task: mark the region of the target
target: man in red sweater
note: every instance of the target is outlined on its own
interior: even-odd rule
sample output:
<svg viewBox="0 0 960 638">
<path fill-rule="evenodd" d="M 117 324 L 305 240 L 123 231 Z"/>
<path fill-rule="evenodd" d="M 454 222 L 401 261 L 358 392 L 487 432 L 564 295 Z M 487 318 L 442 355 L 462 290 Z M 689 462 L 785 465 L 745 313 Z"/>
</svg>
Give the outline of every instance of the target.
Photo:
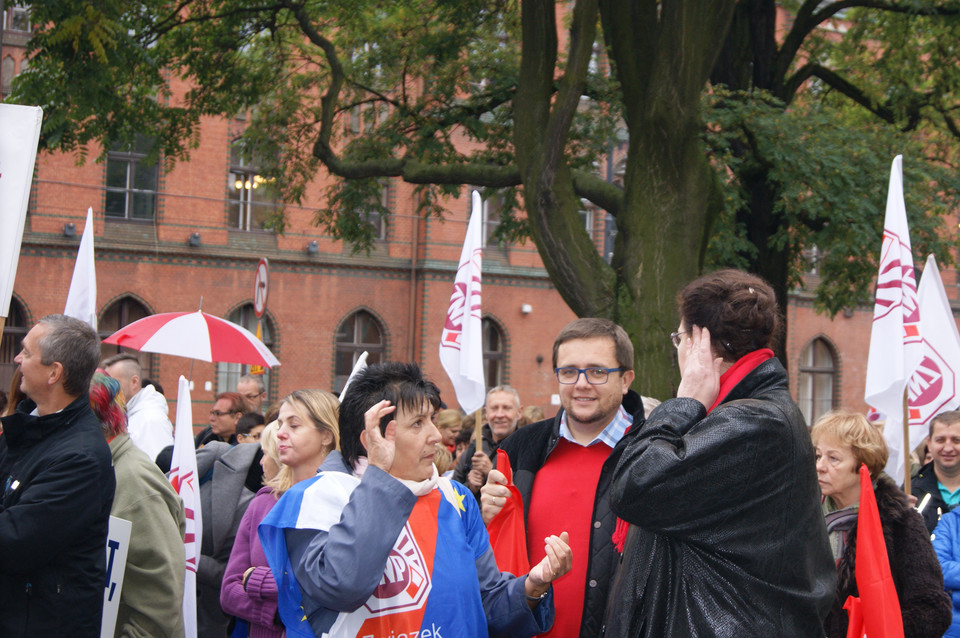
<svg viewBox="0 0 960 638">
<path fill-rule="evenodd" d="M 545 537 L 558 527 L 569 531 L 569 542 L 574 558 L 572 571 L 554 582 L 556 618 L 550 638 L 575 638 L 599 635 L 609 590 L 619 557 L 611 539 L 617 522 L 609 506 L 607 493 L 617 458 L 611 452 L 629 427 L 639 427 L 645 419 L 641 397 L 629 388 L 634 378 L 632 344 L 622 327 L 604 318 L 577 319 L 565 327 L 554 341 L 553 360 L 562 409 L 556 416 L 519 429 L 500 445 L 508 454 L 514 474 L 514 481 L 523 496 L 530 564 L 535 564 L 543 558 Z M 484 522 L 490 522 L 509 496 L 502 473 L 493 469 L 480 493 Z"/>
</svg>

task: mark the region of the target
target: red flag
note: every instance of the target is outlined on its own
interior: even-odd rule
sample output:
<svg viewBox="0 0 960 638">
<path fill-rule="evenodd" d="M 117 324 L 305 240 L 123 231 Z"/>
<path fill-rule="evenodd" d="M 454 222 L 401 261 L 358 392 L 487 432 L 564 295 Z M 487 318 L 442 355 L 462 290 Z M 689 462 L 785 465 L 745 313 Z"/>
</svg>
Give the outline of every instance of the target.
<svg viewBox="0 0 960 638">
<path fill-rule="evenodd" d="M 891 573 L 874 491 L 867 468 L 862 464 L 860 469 L 861 489 L 856 543 L 855 571 L 860 603 L 863 633 L 870 638 L 904 638 L 901 609 Z M 851 623 L 855 615 L 851 613 Z"/>
<path fill-rule="evenodd" d="M 500 511 L 490 522 L 487 527 L 491 545 L 499 569 L 519 576 L 528 573 L 530 568 L 527 550 L 522 498 L 518 488 L 513 484 L 511 467 L 506 451 L 497 450 L 497 469 L 505 475 L 511 494 Z"/>
</svg>

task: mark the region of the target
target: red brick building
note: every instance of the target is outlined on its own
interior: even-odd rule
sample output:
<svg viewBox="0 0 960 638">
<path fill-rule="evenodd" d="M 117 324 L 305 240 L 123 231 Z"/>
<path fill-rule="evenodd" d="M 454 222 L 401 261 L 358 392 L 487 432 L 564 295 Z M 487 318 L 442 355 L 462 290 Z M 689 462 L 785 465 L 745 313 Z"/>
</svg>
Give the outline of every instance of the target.
<svg viewBox="0 0 960 638">
<path fill-rule="evenodd" d="M 448 403 L 456 405 L 451 386 L 439 363 L 438 344 L 469 214 L 469 190 L 445 203 L 448 214 L 444 220 L 418 218 L 411 186 L 395 180 L 384 185 L 384 200 L 391 212 L 388 225 L 371 215 L 381 234 L 371 254 L 355 254 L 311 223 L 325 183 L 319 177 L 301 207 L 287 206 L 288 228 L 282 235 L 261 229 L 263 221 L 274 207 L 254 166 L 245 165 L 232 145 L 245 124 L 239 120 L 207 119 L 190 161 L 169 169 L 146 165 L 137 147 L 111 152 L 105 162 L 77 165 L 74 155 L 41 155 L 38 160 L 9 317 L 0 344 L 0 387 L 7 388 L 21 337 L 39 317 L 63 310 L 87 208 L 93 207 L 100 329 L 104 337 L 137 318 L 156 313 L 198 309 L 228 318 L 254 330 L 253 295 L 255 265 L 262 256 L 270 261 L 270 285 L 263 339 L 283 364 L 267 374 L 269 402 L 299 387 L 317 387 L 338 391 L 360 351 L 371 351 L 371 360 L 416 360 L 438 382 Z M 538 405 L 551 415 L 556 384 L 551 367 L 552 342 L 559 329 L 574 317 L 551 284 L 533 245 L 488 246 L 483 265 L 484 344 L 488 386 L 503 382 L 517 387 L 525 405 Z M 861 410 L 872 308 L 860 308 L 831 320 L 814 313 L 808 292 L 796 291 L 789 300 L 787 356 L 794 396 L 809 417 L 838 406 Z M 203 424 L 216 392 L 233 390 L 242 367 L 143 353 L 148 376 L 161 382 L 173 407 L 179 374 L 193 379 L 194 422 Z M 29 13 L 15 6 L 4 10 L 0 87 L 6 96 L 12 77 L 24 69 L 23 49 L 29 32 Z M 602 252 L 608 250 L 612 225 L 601 211 L 583 211 L 584 221 Z M 485 237 L 496 227 L 497 214 L 492 208 L 485 213 Z M 944 273 L 951 299 L 956 301 L 955 273 Z M 117 349 L 104 345 L 105 355 Z M 634 386 L 643 392 L 642 378 Z"/>
</svg>

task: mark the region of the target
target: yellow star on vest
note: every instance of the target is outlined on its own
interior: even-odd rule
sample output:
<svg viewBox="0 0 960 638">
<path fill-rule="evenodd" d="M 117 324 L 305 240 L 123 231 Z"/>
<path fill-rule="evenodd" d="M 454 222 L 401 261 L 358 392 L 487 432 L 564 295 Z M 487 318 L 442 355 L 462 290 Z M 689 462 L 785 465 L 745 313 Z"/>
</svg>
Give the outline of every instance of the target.
<svg viewBox="0 0 960 638">
<path fill-rule="evenodd" d="M 465 512 L 465 507 L 463 504 L 466 495 L 456 492 L 456 496 L 457 500 L 456 507 L 459 511 Z"/>
</svg>

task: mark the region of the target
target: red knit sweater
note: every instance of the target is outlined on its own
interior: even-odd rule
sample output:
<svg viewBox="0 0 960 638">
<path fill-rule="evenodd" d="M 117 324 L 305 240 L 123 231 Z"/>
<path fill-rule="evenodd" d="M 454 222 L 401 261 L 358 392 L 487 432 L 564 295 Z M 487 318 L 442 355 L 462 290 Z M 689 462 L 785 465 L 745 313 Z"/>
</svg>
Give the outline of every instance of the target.
<svg viewBox="0 0 960 638">
<path fill-rule="evenodd" d="M 537 472 L 530 498 L 527 529 L 527 543 L 530 565 L 536 565 L 545 557 L 544 538 L 567 530 L 573 559 L 571 571 L 554 582 L 555 621 L 552 630 L 543 635 L 552 638 L 575 638 L 579 636 L 585 591 L 589 558 L 590 535 L 594 528 L 593 516 L 595 495 L 602 466 L 613 450 L 602 442 L 585 448 L 561 438 L 541 469 Z"/>
</svg>

